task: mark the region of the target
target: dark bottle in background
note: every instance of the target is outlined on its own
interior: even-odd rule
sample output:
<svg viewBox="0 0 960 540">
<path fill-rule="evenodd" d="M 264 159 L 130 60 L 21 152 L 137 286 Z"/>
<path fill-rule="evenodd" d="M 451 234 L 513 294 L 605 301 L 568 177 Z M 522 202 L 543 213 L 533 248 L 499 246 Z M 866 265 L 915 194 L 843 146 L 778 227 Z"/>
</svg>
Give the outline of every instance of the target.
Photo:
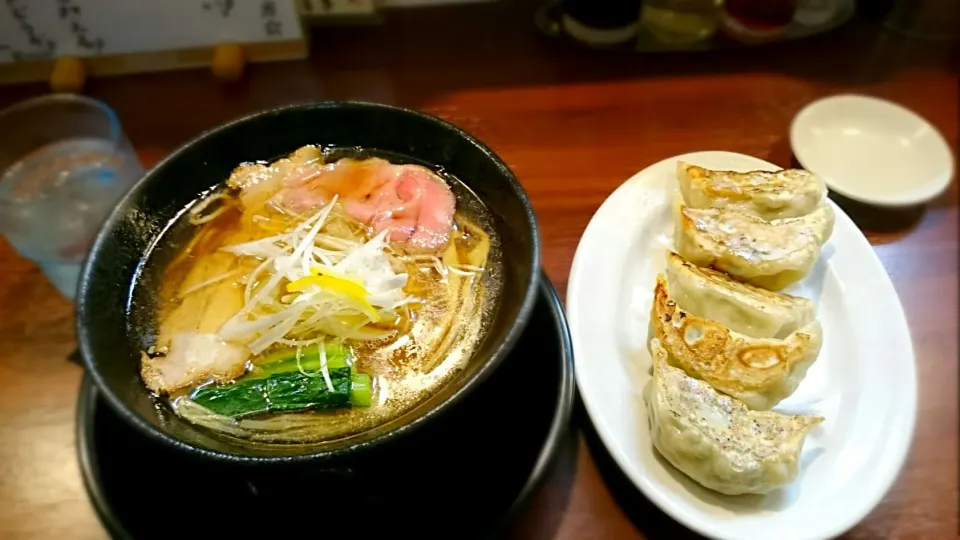
<svg viewBox="0 0 960 540">
<path fill-rule="evenodd" d="M 856 9 L 859 15 L 870 20 L 883 20 L 889 13 L 894 5 L 895 0 L 859 0 L 856 4 Z"/>
</svg>

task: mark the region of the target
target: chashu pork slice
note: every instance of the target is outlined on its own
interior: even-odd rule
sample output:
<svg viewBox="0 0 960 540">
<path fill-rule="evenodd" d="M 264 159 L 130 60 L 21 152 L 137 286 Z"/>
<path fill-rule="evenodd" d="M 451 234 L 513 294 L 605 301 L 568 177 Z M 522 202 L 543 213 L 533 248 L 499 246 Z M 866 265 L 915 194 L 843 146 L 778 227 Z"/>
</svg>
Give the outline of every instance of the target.
<svg viewBox="0 0 960 540">
<path fill-rule="evenodd" d="M 185 271 L 179 264 L 188 265 L 184 279 L 172 290 L 165 289 L 160 292 L 174 307 L 162 315 L 155 347 L 162 355 L 153 357 L 143 354 L 141 360 L 141 375 L 147 387 L 159 394 L 168 394 L 176 390 L 197 385 L 212 379 L 219 382 L 228 381 L 244 373 L 250 352 L 242 343 L 227 342 L 217 333 L 224 322 L 241 310 L 244 304 L 243 291 L 236 281 L 249 262 L 245 262 L 231 253 L 211 250 L 210 246 L 242 242 L 250 239 L 249 233 L 241 230 L 214 231 L 210 228 L 187 251 L 189 256 L 170 264 L 167 272 Z"/>
<path fill-rule="evenodd" d="M 151 358 L 142 352 L 141 367 L 141 375 L 147 387 L 157 394 L 168 394 L 176 390 L 198 384 L 212 379 L 217 382 L 226 382 L 242 375 L 246 369 L 246 362 L 250 354 L 245 346 L 225 342 L 218 334 L 189 332 L 173 335 L 167 355 Z"/>
</svg>

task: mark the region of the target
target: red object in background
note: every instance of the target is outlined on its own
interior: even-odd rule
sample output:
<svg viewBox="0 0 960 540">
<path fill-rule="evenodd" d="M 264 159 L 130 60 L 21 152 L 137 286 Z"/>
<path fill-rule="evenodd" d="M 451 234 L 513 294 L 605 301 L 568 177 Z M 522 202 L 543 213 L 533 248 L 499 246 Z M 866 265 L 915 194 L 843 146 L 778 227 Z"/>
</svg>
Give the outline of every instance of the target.
<svg viewBox="0 0 960 540">
<path fill-rule="evenodd" d="M 732 37 L 740 41 L 750 42 L 771 41 L 780 38 L 793 20 L 797 7 L 797 0 L 726 0 L 722 24 L 724 31 Z"/>
</svg>

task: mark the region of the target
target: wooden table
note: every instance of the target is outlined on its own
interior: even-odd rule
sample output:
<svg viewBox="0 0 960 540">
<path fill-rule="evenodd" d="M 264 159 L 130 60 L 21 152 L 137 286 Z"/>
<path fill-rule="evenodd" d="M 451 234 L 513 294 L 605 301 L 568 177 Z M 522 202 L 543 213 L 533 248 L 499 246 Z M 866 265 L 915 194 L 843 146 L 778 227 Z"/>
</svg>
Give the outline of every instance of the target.
<svg viewBox="0 0 960 540">
<path fill-rule="evenodd" d="M 419 108 L 455 122 L 485 140 L 511 165 L 531 196 L 542 227 L 544 266 L 562 295 L 579 235 L 602 200 L 628 176 L 665 157 L 695 150 L 723 149 L 750 154 L 788 167 L 792 160 L 786 133 L 792 116 L 811 99 L 838 92 L 863 92 L 897 101 L 931 120 L 955 148 L 958 143 L 957 56 L 944 45 L 911 40 L 859 22 L 835 34 L 800 43 L 731 52 L 656 55 L 600 54 L 557 45 L 535 34 L 530 2 L 502 2 L 494 4 L 391 13 L 382 27 L 318 30 L 309 61 L 250 67 L 248 78 L 234 87 L 221 87 L 204 71 L 144 75 L 92 81 L 87 92 L 113 106 L 147 166 L 200 131 L 245 113 L 282 104 L 319 99 L 364 99 Z M 64 360 L 74 347 L 73 312 L 34 266 L 0 243 L 0 538 L 104 538 L 81 484 L 74 447 L 75 400 L 83 370 Z M 958 481 L 957 458 L 957 282 L 958 276 L 957 185 L 926 209 L 882 213 L 846 205 L 874 244 L 900 295 L 914 338 L 919 379 L 919 414 L 912 451 L 903 473 L 884 501 L 847 538 L 944 538 L 957 536 Z M 579 411 L 579 450 L 554 471 L 544 491 L 518 526 L 516 537 L 556 539 L 674 537 L 684 532 L 635 491 L 615 469 Z M 0 88 L 0 106 L 46 91 L 40 86 Z"/>
</svg>

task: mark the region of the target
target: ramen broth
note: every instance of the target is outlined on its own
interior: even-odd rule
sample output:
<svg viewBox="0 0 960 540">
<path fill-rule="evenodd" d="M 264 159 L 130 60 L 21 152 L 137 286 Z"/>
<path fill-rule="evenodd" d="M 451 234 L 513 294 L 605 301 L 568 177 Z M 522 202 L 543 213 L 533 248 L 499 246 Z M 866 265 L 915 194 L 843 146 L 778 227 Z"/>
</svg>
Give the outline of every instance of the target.
<svg viewBox="0 0 960 540">
<path fill-rule="evenodd" d="M 147 258 L 133 297 L 152 300 L 142 364 L 144 383 L 184 419 L 225 436 L 266 443 L 315 443 L 350 436 L 394 420 L 431 396 L 468 363 L 493 314 L 501 284 L 500 246 L 488 208 L 465 185 L 451 176 L 426 169 L 392 154 L 306 147 L 274 163 L 242 164 L 226 183 L 200 198 L 171 225 Z M 447 193 L 456 201 L 450 220 L 444 215 Z M 414 203 L 422 206 L 411 214 Z"/>
</svg>

